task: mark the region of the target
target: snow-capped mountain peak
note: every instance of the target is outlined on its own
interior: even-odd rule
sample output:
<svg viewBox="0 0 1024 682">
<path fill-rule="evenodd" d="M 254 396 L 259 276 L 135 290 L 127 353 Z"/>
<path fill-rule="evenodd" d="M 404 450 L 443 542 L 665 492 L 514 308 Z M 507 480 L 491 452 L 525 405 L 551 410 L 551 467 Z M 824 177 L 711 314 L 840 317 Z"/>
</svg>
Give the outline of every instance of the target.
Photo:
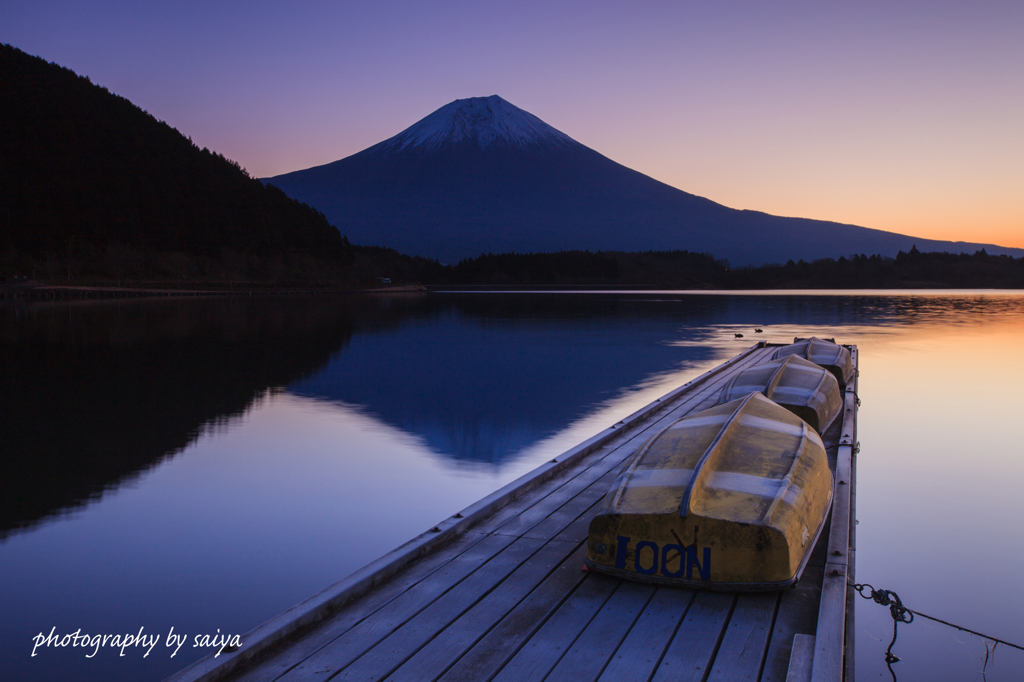
<svg viewBox="0 0 1024 682">
<path fill-rule="evenodd" d="M 504 145 L 525 148 L 555 145 L 560 146 L 577 144 L 574 140 L 528 112 L 518 108 L 496 95 L 462 99 L 447 104 L 380 145 L 392 151 L 420 148 L 433 151 L 445 146 L 474 141 L 483 149 L 496 145 Z"/>
</svg>

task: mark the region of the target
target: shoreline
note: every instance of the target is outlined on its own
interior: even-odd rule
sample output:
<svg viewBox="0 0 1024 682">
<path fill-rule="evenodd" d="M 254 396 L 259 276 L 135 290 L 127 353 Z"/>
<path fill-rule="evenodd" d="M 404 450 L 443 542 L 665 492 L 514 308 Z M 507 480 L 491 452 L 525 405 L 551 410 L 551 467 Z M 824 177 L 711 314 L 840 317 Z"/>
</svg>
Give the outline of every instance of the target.
<svg viewBox="0 0 1024 682">
<path fill-rule="evenodd" d="M 233 284 L 225 288 L 205 286 L 201 288 L 189 288 L 180 284 L 174 287 L 141 287 L 106 285 L 58 285 L 28 281 L 24 284 L 0 285 L 0 300 L 41 301 L 132 298 L 181 297 L 277 295 L 313 295 L 379 293 L 421 293 L 429 291 L 423 285 L 411 284 L 363 289 L 350 289 L 338 287 L 283 287 L 248 284 Z"/>
<path fill-rule="evenodd" d="M 425 285 L 417 283 L 367 288 L 272 286 L 256 283 L 235 283 L 224 286 L 212 286 L 208 283 L 178 284 L 172 287 L 148 286 L 122 286 L 102 284 L 54 284 L 30 280 L 25 283 L 0 285 L 0 301 L 16 301 L 27 302 L 149 298 L 274 295 L 279 296 L 374 294 L 551 294 L 746 295 L 750 296 L 787 295 L 821 296 L 826 295 L 933 295 L 973 293 L 980 294 L 1008 294 L 1023 293 L 1024 289 L 1005 288 L 905 287 L 880 288 L 777 288 L 741 289 L 711 288 L 693 289 L 661 288 L 641 285 L 629 286 L 578 285 L 574 286 L 530 285 L 512 287 L 481 285 Z"/>
</svg>

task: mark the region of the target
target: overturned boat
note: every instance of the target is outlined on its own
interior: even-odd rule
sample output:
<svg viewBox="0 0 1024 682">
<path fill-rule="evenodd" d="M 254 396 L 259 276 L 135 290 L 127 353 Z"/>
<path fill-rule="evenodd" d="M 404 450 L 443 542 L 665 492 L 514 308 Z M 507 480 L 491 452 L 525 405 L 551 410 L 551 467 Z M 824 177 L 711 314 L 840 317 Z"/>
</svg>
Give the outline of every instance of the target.
<svg viewBox="0 0 1024 682">
<path fill-rule="evenodd" d="M 718 403 L 725 403 L 742 397 L 752 392 L 759 392 L 771 400 L 787 409 L 805 421 L 820 435 L 842 411 L 843 401 L 838 382 L 830 371 L 797 355 L 793 354 L 754 366 L 735 375 L 723 388 Z"/>
<path fill-rule="evenodd" d="M 848 349 L 835 343 L 834 340 L 812 337 L 808 339 L 796 338 L 793 344 L 780 347 L 773 355 L 773 359 L 779 359 L 792 355 L 796 355 L 823 367 L 831 372 L 837 380 L 841 389 L 845 387 L 854 372 L 852 357 Z"/>
<path fill-rule="evenodd" d="M 797 582 L 824 525 L 833 494 L 833 479 L 821 437 L 802 420 L 757 392 L 682 418 L 649 440 L 626 464 L 590 525 L 586 563 L 591 570 L 644 582 L 726 590 L 778 589 Z"/>
</svg>

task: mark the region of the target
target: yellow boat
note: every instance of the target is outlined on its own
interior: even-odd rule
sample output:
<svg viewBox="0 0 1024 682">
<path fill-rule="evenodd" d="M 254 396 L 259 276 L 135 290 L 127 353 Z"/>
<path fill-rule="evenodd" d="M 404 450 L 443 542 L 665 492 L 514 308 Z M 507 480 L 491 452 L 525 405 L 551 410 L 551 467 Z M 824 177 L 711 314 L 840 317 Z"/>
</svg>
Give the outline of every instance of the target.
<svg viewBox="0 0 1024 682">
<path fill-rule="evenodd" d="M 820 434 L 829 426 L 842 409 L 843 401 L 838 382 L 829 371 L 818 365 L 794 354 L 754 366 L 735 375 L 723 388 L 718 403 L 728 402 L 744 396 L 751 392 L 760 392 L 771 400 L 784 407 L 805 421 Z"/>
<path fill-rule="evenodd" d="M 791 355 L 797 355 L 829 370 L 836 377 L 841 389 L 845 387 L 854 371 L 852 357 L 848 349 L 835 343 L 834 340 L 812 337 L 808 339 L 796 338 L 793 344 L 781 347 L 773 354 L 772 359 L 778 359 Z"/>
<path fill-rule="evenodd" d="M 586 562 L 589 569 L 644 582 L 727 590 L 779 589 L 797 582 L 826 519 L 833 492 L 833 479 L 821 437 L 802 420 L 757 392 L 680 419 L 642 445 L 622 471 L 590 525 Z"/>
</svg>

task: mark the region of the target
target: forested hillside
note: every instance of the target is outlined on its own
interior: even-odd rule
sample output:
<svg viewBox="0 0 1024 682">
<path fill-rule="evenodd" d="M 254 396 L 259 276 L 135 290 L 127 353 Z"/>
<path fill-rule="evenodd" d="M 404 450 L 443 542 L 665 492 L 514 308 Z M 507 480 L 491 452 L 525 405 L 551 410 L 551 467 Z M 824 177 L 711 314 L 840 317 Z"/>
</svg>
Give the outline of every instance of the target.
<svg viewBox="0 0 1024 682">
<path fill-rule="evenodd" d="M 4 44 L 0 49 L 0 213 L 0 268 L 8 271 L 35 268 L 38 276 L 78 278 L 101 275 L 143 278 L 304 277 L 310 271 L 330 280 L 339 276 L 339 267 L 352 256 L 348 243 L 321 213 L 252 178 L 236 163 L 215 152 L 195 146 L 188 137 L 129 102 L 67 69 Z"/>
</svg>

